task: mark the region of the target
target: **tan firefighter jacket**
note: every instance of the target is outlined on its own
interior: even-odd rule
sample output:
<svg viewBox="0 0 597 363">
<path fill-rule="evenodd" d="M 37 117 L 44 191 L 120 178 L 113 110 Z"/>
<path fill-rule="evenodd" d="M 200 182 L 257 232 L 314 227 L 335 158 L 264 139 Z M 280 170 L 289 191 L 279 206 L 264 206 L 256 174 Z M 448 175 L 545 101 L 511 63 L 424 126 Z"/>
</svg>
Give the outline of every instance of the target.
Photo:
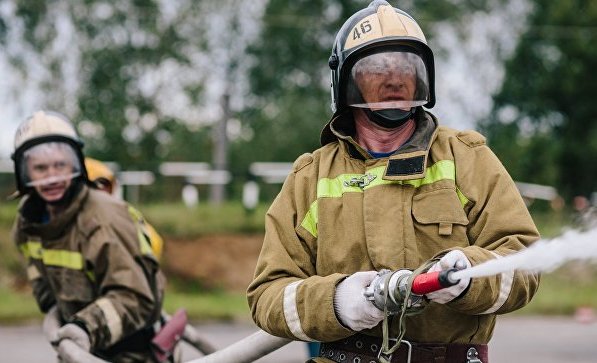
<svg viewBox="0 0 597 363">
<path fill-rule="evenodd" d="M 140 225 L 134 222 L 135 212 L 125 203 L 110 196 L 106 193 L 83 186 L 73 199 L 67 209 L 57 217 L 45 224 L 41 222 L 43 204 L 35 193 L 26 197 L 21 205 L 13 231 L 18 248 L 28 260 L 27 272 L 33 288 L 33 293 L 42 312 L 46 312 L 56 304 L 63 322 L 76 322 L 83 325 L 89 333 L 93 352 L 109 351 L 117 343 L 128 342 L 122 349 L 132 349 L 131 344 L 139 345 L 140 331 L 145 336 L 144 349 L 148 349 L 148 342 L 153 324 L 160 315 L 163 292 L 163 277 L 159 271 L 157 262 L 151 253 L 151 249 Z"/>
<path fill-rule="evenodd" d="M 509 175 L 478 133 L 471 131 L 461 132 L 438 126 L 435 116 L 419 110 L 416 131 L 409 141 L 388 158 L 374 159 L 349 136 L 355 133 L 352 118 L 346 115 L 336 116 L 322 133 L 322 147 L 310 154 L 304 154 L 295 161 L 293 169 L 266 215 L 266 232 L 254 279 L 248 289 L 248 298 L 256 324 L 270 334 L 306 341 L 333 341 L 355 334 L 337 321 L 333 306 L 334 287 L 346 276 L 358 271 L 389 269 L 415 269 L 434 256 L 440 256 L 453 249 L 461 249 L 474 265 L 519 251 L 538 239 L 539 235 L 521 197 Z M 407 318 L 405 339 L 416 342 L 456 342 L 487 343 L 492 335 L 496 315 L 516 310 L 530 301 L 538 286 L 539 277 L 511 271 L 486 278 L 474 278 L 465 295 L 445 305 L 430 303 L 422 313 Z M 381 325 L 364 333 L 381 336 Z M 398 329 L 395 318 L 391 330 L 394 337 Z"/>
</svg>

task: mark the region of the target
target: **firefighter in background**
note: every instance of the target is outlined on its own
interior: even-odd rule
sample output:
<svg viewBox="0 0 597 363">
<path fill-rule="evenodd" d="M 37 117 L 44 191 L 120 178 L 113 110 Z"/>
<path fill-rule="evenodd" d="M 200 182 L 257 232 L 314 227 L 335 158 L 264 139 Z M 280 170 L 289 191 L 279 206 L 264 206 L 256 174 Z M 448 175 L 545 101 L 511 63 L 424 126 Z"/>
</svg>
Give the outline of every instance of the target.
<svg viewBox="0 0 597 363">
<path fill-rule="evenodd" d="M 216 351 L 215 347 L 201 334 L 191 325 L 186 322 L 186 311 L 183 319 L 180 315 L 182 310 L 180 308 L 172 317 L 164 311 L 162 311 L 162 320 L 170 322 L 177 326 L 184 326 L 184 331 L 166 339 L 166 346 L 175 348 L 172 352 L 166 352 L 172 355 L 175 362 L 180 362 L 182 351 L 176 342 L 181 338 L 205 355 L 212 353 Z M 88 180 L 98 189 L 115 196 L 118 187 L 117 180 L 112 170 L 104 163 L 96 159 L 85 157 L 84 161 L 88 176 Z M 164 240 L 151 224 L 149 224 L 140 212 L 136 209 L 129 205 L 129 210 L 150 244 L 154 255 L 159 262 L 162 256 Z M 157 351 L 164 350 L 158 348 Z M 158 357 L 159 360 L 163 354 Z"/>
<path fill-rule="evenodd" d="M 459 131 L 440 126 L 436 117 L 426 110 L 435 104 L 433 55 L 418 24 L 411 16 L 383 1 L 374 1 L 346 21 L 337 35 L 329 62 L 331 70 L 334 114 L 322 131 L 320 148 L 297 159 L 279 194 L 266 214 L 266 231 L 254 278 L 247 291 L 254 321 L 259 327 L 274 335 L 297 340 L 323 342 L 317 362 L 377 362 L 379 356 L 391 362 L 406 362 L 409 346 L 403 343 L 391 354 L 384 347 L 390 338 L 402 338 L 412 344 L 412 362 L 443 362 L 488 361 L 487 344 L 492 334 L 497 316 L 520 308 L 529 302 L 538 288 L 539 275 L 511 272 L 485 278 L 462 279 L 457 284 L 425 295 L 428 303 L 421 313 L 389 319 L 362 293 L 381 270 L 414 270 L 420 267 L 434 271 L 468 267 L 522 250 L 539 238 L 538 232 L 510 176 L 479 134 L 473 131 Z"/>
<path fill-rule="evenodd" d="M 98 189 L 107 192 L 108 194 L 115 195 L 117 188 L 117 181 L 113 171 L 104 163 L 96 159 L 95 159 L 86 156 L 84 161 L 88 176 L 89 181 Z M 149 224 L 138 210 L 130 206 L 131 211 L 131 215 L 133 215 L 139 224 L 140 227 L 149 240 L 154 255 L 159 261 L 162 257 L 164 240 L 150 223 Z"/>
<path fill-rule="evenodd" d="M 18 194 L 23 197 L 13 231 L 15 242 L 27 260 L 27 274 L 33 288 L 33 294 L 41 311 L 49 317 L 54 316 L 61 326 L 50 340 L 57 346 L 64 339 L 70 339 L 82 348 L 110 362 L 154 362 L 149 344 L 154 336 L 154 325 L 159 321 L 162 304 L 164 280 L 157 261 L 133 214 L 127 204 L 89 186 L 86 169 L 83 161 L 82 144 L 72 124 L 63 115 L 46 111 L 39 111 L 19 125 L 15 138 L 13 159 Z"/>
</svg>

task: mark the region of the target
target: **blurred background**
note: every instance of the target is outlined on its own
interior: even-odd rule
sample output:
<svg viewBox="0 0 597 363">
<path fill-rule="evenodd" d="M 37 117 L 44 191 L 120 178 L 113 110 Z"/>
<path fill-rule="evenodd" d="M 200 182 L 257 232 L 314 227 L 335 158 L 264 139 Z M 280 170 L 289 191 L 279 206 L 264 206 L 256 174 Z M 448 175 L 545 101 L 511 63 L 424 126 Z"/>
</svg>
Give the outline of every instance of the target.
<svg viewBox="0 0 597 363">
<path fill-rule="evenodd" d="M 166 301 L 168 311 L 184 305 L 193 319 L 249 319 L 244 291 L 251 278 L 263 235 L 263 217 L 296 157 L 319 147 L 319 132 L 331 115 L 328 60 L 336 31 L 349 16 L 369 3 L 365 0 L 198 0 L 84 0 L 0 0 L 0 196 L 7 196 L 15 189 L 10 156 L 16 125 L 39 108 L 60 111 L 73 120 L 85 142 L 85 154 L 107 162 L 119 179 L 120 195 L 138 207 L 166 240 L 162 263 L 170 281 Z M 444 126 L 481 131 L 516 181 L 544 237 L 555 237 L 570 228 L 586 228 L 597 205 L 597 74 L 597 2 L 588 0 L 564 1 L 532 0 L 406 0 L 390 2 L 411 14 L 422 27 L 435 54 L 437 105 L 432 111 Z M 10 229 L 18 203 L 0 198 L 0 324 L 40 319 L 27 285 L 22 262 L 10 240 Z M 594 264 L 575 265 L 545 276 L 537 298 L 519 314 L 574 314 L 580 309 L 597 308 L 597 272 Z"/>
</svg>

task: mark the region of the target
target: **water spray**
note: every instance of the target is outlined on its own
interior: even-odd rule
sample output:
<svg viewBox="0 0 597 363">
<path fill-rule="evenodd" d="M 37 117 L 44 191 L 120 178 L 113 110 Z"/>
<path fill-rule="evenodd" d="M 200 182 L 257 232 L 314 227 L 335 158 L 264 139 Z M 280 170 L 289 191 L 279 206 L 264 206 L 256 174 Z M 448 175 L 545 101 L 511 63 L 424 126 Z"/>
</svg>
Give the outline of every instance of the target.
<svg viewBox="0 0 597 363">
<path fill-rule="evenodd" d="M 380 271 L 364 293 L 367 299 L 371 301 L 377 308 L 383 311 L 387 307 L 388 314 L 398 314 L 406 304 L 406 315 L 416 314 L 422 310 L 425 302 L 424 295 L 455 285 L 462 279 L 496 275 L 504 272 L 516 270 L 530 273 L 551 271 L 568 261 L 577 260 L 597 260 L 597 228 L 585 232 L 569 231 L 561 236 L 552 240 L 542 240 L 517 253 L 487 261 L 471 268 L 461 269 L 454 268 L 447 270 L 417 274 L 413 279 L 409 290 L 409 281 L 413 272 L 409 270 L 390 271 L 385 269 Z"/>
<path fill-rule="evenodd" d="M 572 230 L 568 231 L 559 237 L 549 240 L 542 240 L 535 243 L 520 252 L 500 258 L 491 260 L 467 269 L 454 272 L 452 276 L 453 279 L 458 279 L 490 276 L 513 270 L 529 272 L 550 272 L 569 261 L 582 260 L 597 260 L 597 229 L 596 228 L 583 232 Z"/>
</svg>

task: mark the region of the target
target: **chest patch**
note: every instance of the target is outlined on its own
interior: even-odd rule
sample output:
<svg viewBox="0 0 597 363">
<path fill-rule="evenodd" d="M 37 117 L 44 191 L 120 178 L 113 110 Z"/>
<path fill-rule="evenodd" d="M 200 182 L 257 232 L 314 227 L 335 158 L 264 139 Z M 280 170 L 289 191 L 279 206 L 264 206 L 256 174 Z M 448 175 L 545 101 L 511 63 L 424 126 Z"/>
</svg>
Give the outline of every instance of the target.
<svg viewBox="0 0 597 363">
<path fill-rule="evenodd" d="M 390 159 L 387 167 L 386 176 L 402 176 L 416 174 L 421 174 L 424 170 L 425 155 L 423 155 L 413 157 L 404 159 Z"/>
</svg>

